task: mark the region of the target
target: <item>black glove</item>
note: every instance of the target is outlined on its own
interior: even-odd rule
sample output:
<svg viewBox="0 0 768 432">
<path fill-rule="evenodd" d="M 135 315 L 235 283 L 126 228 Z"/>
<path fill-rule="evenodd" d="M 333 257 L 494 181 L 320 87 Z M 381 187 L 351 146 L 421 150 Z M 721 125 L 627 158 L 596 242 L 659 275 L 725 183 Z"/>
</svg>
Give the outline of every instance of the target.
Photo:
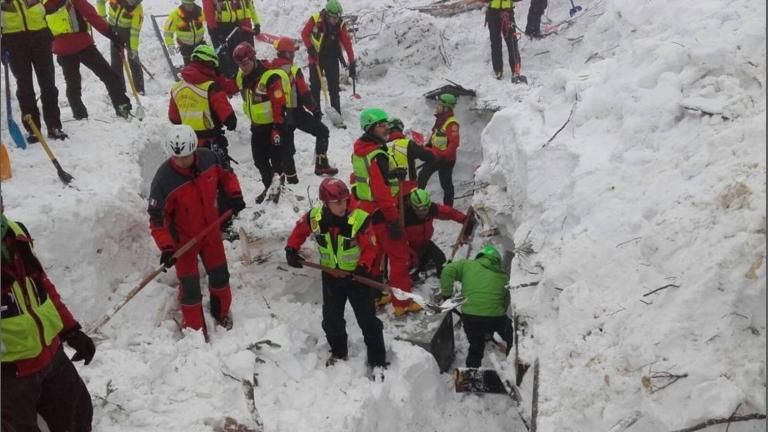
<svg viewBox="0 0 768 432">
<path fill-rule="evenodd" d="M 233 113 L 222 123 L 226 126 L 227 130 L 232 131 L 236 129 L 237 125 L 237 118 L 233 111 Z"/>
<path fill-rule="evenodd" d="M 260 23 L 258 23 L 254 25 L 253 30 L 253 34 L 254 36 L 258 36 L 260 33 Z"/>
<path fill-rule="evenodd" d="M 405 180 L 407 176 L 407 170 L 404 168 L 395 168 L 390 170 L 390 174 L 397 178 L 400 181 L 405 181 Z"/>
<path fill-rule="evenodd" d="M 354 61 L 349 64 L 349 74 L 350 78 L 355 79 L 356 79 L 356 61 L 355 63 Z"/>
<path fill-rule="evenodd" d="M 166 268 L 170 268 L 174 266 L 176 259 L 173 255 L 176 253 L 175 249 L 171 248 L 167 248 L 162 251 L 160 261 Z"/>
<path fill-rule="evenodd" d="M 312 113 L 314 118 L 318 121 L 322 121 L 323 114 L 322 113 L 320 110 L 318 110 Z"/>
<path fill-rule="evenodd" d="M 242 196 L 237 196 L 229 198 L 228 203 L 229 208 L 233 210 L 234 215 L 236 215 L 244 209 L 245 209 L 246 205 Z"/>
<path fill-rule="evenodd" d="M 94 356 L 96 348 L 92 339 L 82 331 L 80 326 L 78 323 L 75 328 L 62 336 L 62 339 L 72 348 L 76 351 L 75 355 L 70 359 L 73 361 L 77 361 L 84 360 L 84 364 L 88 365 Z"/>
<path fill-rule="evenodd" d="M 398 219 L 397 221 L 390 222 L 387 227 L 387 232 L 389 236 L 392 240 L 399 240 L 404 235 L 403 230 Z"/>
<path fill-rule="evenodd" d="M 314 46 L 310 46 L 307 51 L 309 57 L 313 57 L 317 58 L 318 57 L 318 53 Z"/>
<path fill-rule="evenodd" d="M 304 259 L 301 257 L 296 249 L 289 247 L 285 247 L 286 256 L 286 260 L 288 264 L 292 267 L 299 268 L 303 267 L 301 263 Z"/>
<path fill-rule="evenodd" d="M 356 268 L 353 273 L 354 275 L 370 279 L 375 280 L 375 278 L 370 271 L 366 266 L 361 265 Z"/>
</svg>

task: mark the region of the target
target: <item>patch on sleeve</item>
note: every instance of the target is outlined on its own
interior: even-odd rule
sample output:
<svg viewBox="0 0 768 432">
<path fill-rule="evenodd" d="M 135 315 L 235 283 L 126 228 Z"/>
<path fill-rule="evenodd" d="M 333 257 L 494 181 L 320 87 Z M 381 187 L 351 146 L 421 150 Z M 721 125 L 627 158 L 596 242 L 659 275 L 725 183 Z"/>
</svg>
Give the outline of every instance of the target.
<svg viewBox="0 0 768 432">
<path fill-rule="evenodd" d="M 274 96 L 275 98 L 279 98 L 283 97 L 283 91 L 281 90 L 278 90 L 274 91 Z"/>
<path fill-rule="evenodd" d="M 157 200 L 153 198 L 149 198 L 149 206 L 152 207 L 156 207 L 158 206 L 158 202 Z"/>
</svg>

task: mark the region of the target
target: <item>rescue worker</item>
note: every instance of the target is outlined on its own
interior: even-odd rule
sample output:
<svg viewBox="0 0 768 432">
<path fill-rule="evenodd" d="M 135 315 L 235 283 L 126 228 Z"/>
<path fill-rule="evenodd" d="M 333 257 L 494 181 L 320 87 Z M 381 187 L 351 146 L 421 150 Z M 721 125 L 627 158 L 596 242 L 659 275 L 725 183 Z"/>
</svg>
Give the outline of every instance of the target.
<svg viewBox="0 0 768 432">
<path fill-rule="evenodd" d="M 327 153 L 329 138 L 329 130 L 321 121 L 322 115 L 318 105 L 312 96 L 304 77 L 301 68 L 293 64 L 295 53 L 299 48 L 294 39 L 282 37 L 273 44 L 278 56 L 271 62 L 273 67 L 280 68 L 288 74 L 291 82 L 291 98 L 286 100 L 286 141 L 283 147 L 283 158 L 284 170 L 290 184 L 292 178 L 297 181 L 294 157 L 295 152 L 294 131 L 298 129 L 315 137 L 315 174 L 320 176 L 325 175 L 333 176 L 338 173 L 338 169 L 330 166 L 327 157 Z"/>
<path fill-rule="evenodd" d="M 318 246 L 320 257 L 320 264 L 326 267 L 348 271 L 371 279 L 371 271 L 377 252 L 376 240 L 370 224 L 369 214 L 360 208 L 354 209 L 349 202 L 350 193 L 343 181 L 335 178 L 326 178 L 320 183 L 319 194 L 322 205 L 313 208 L 298 220 L 288 240 L 285 250 L 288 264 L 301 269 L 303 259 L 298 252 L 308 236 L 313 236 Z M 325 366 L 329 366 L 340 360 L 347 360 L 348 348 L 344 314 L 345 306 L 348 299 L 359 325 L 367 348 L 367 362 L 370 367 L 387 367 L 382 323 L 376 316 L 372 289 L 349 278 L 338 278 L 323 271 L 322 276 L 323 297 L 322 324 L 332 354 Z"/>
<path fill-rule="evenodd" d="M 207 148 L 198 148 L 196 132 L 189 125 L 172 125 L 163 146 L 170 157 L 158 168 L 151 185 L 148 209 L 151 234 L 161 252 L 161 262 L 167 268 L 175 266 L 180 283 L 179 294 L 183 318 L 182 327 L 207 332 L 203 315 L 202 298 L 198 268 L 199 255 L 207 274 L 210 294 L 210 311 L 217 324 L 230 330 L 233 322 L 230 314 L 231 294 L 227 261 L 221 237 L 215 232 L 208 234 L 190 250 L 176 259 L 173 256 L 179 248 L 217 220 L 220 215 L 216 203 L 218 186 L 223 188 L 227 196 L 229 207 L 236 214 L 245 208 L 239 182 L 234 172 L 223 169 L 218 163 L 216 155 Z"/>
<path fill-rule="evenodd" d="M 244 41 L 254 45 L 254 37 L 260 33 L 260 20 L 253 4 L 253 0 L 203 0 L 203 9 L 209 34 L 216 52 L 220 54 L 221 62 L 221 70 L 223 75 L 230 78 L 234 77 L 238 69 L 237 65 L 232 60 L 235 47 Z"/>
<path fill-rule="evenodd" d="M 415 270 L 412 274 L 412 279 L 418 279 L 419 273 L 426 272 L 428 264 L 434 265 L 439 277 L 446 261 L 445 253 L 431 240 L 434 233 L 433 221 L 436 219 L 441 220 L 451 220 L 463 225 L 466 215 L 449 206 L 432 203 L 428 191 L 421 189 L 416 189 L 409 193 L 409 204 L 405 208 L 405 230 L 409 245 L 418 259 L 417 263 L 411 263 Z"/>
<path fill-rule="evenodd" d="M 492 64 L 496 79 L 499 80 L 503 78 L 503 65 L 501 41 L 503 39 L 507 47 L 509 64 L 513 74 L 512 79 L 513 83 L 521 82 L 521 59 L 518 47 L 516 27 L 514 13 L 514 0 L 486 0 L 488 3 L 485 20 L 488 27 L 491 49 Z"/>
<path fill-rule="evenodd" d="M 541 18 L 548 6 L 547 0 L 531 0 L 528 12 L 525 34 L 532 39 L 540 39 L 543 37 L 540 26 L 541 24 Z"/>
<path fill-rule="evenodd" d="M 341 61 L 348 70 L 350 78 L 356 79 L 356 62 L 351 40 L 346 23 L 342 18 L 342 6 L 338 0 L 328 0 L 324 9 L 312 15 L 302 29 L 301 38 L 307 50 L 310 72 L 310 85 L 312 94 L 315 101 L 320 101 L 321 83 L 321 74 L 326 80 L 331 106 L 340 114 L 339 62 Z M 345 64 L 341 50 L 342 46 L 347 56 L 347 61 Z"/>
<path fill-rule="evenodd" d="M 409 251 L 395 197 L 398 195 L 399 180 L 395 174 L 390 171 L 386 144 L 388 136 L 388 114 L 382 110 L 377 108 L 369 108 L 362 111 L 360 118 L 360 126 L 364 133 L 354 144 L 352 157 L 354 192 L 357 207 L 371 215 L 374 232 L 382 250 L 389 260 L 389 284 L 411 293 L 412 283 L 409 273 Z M 401 316 L 409 312 L 418 312 L 423 308 L 410 300 L 404 301 L 392 298 L 395 316 Z"/>
<path fill-rule="evenodd" d="M 0 393 L 3 431 L 38 431 L 38 415 L 43 419 L 51 431 L 90 431 L 93 412 L 90 394 L 72 362 L 83 360 L 87 366 L 95 355 L 95 343 L 83 331 L 62 300 L 35 253 L 31 236 L 23 224 L 14 221 L 1 214 L 2 236 L 2 276 L 0 334 L 2 339 Z M 77 352 L 70 360 L 63 350 L 63 341 Z"/>
<path fill-rule="evenodd" d="M 456 119 L 453 112 L 457 100 L 454 95 L 447 93 L 439 94 L 435 111 L 436 119 L 427 145 L 435 156 L 434 160 L 425 164 L 418 173 L 418 184 L 419 188 L 425 189 L 430 177 L 437 171 L 440 183 L 443 190 L 443 204 L 453 207 L 454 195 L 454 189 L 452 176 L 457 156 L 457 151 L 460 144 L 459 124 Z"/>
<path fill-rule="evenodd" d="M 126 48 L 125 54 L 136 90 L 141 96 L 145 94 L 144 76 L 139 55 L 139 37 L 143 22 L 144 16 L 142 0 L 97 0 L 97 6 L 100 17 L 106 17 L 112 31 L 117 33 L 120 43 L 111 43 L 111 67 L 125 88 L 124 68 L 120 51 Z"/>
<path fill-rule="evenodd" d="M 502 268 L 502 257 L 493 245 L 485 245 L 473 260 L 459 260 L 445 266 L 441 275 L 441 292 L 437 301 L 453 296 L 453 282 L 461 282 L 461 294 L 466 298 L 466 302 L 461 306 L 462 312 L 461 320 L 469 345 L 466 361 L 466 367 L 477 368 L 481 366 L 486 342 L 496 331 L 507 344 L 507 355 L 513 345 L 514 333 L 512 324 L 506 313 L 510 303 L 510 295 L 506 286 L 509 278 Z"/>
<path fill-rule="evenodd" d="M 244 41 L 235 49 L 234 58 L 239 67 L 236 81 L 243 99 L 243 110 L 251 121 L 251 146 L 254 163 L 260 174 L 264 189 L 256 198 L 256 204 L 264 201 L 276 175 L 280 175 L 280 183 L 284 181 L 282 162 L 282 146 L 286 142 L 287 127 L 285 123 L 285 111 L 286 101 L 293 97 L 288 74 L 280 68 L 272 69 L 268 62 L 256 58 L 255 48 Z M 294 177 L 290 182 L 298 182 L 298 178 Z"/>
<path fill-rule="evenodd" d="M 68 136 L 63 132 L 58 103 L 58 92 L 55 82 L 55 71 L 51 49 L 52 41 L 45 17 L 47 10 L 42 1 L 11 1 L 3 0 L 1 17 L 2 47 L 2 63 L 8 64 L 16 82 L 16 94 L 22 117 L 30 115 L 39 129 L 43 130 L 33 82 L 33 69 L 36 76 L 40 94 L 43 115 L 47 129 L 48 138 L 64 140 Z M 22 122 L 27 132 L 27 142 L 32 143 L 39 141 L 27 123 Z"/>
<path fill-rule="evenodd" d="M 404 134 L 404 124 L 399 118 L 392 118 L 389 122 L 389 133 L 388 140 L 391 144 L 389 148 L 390 162 L 390 170 L 399 170 L 398 177 L 402 178 L 402 193 L 407 194 L 418 186 L 416 164 L 416 160 L 428 162 L 434 161 L 435 157 L 430 150 L 415 142 Z"/>
<path fill-rule="evenodd" d="M 50 0 L 46 3 L 53 9 L 45 16 L 54 39 L 52 49 L 62 70 L 66 84 L 66 94 L 75 119 L 84 119 L 88 117 L 88 111 L 82 100 L 82 78 L 80 72 L 80 64 L 86 65 L 104 83 L 116 114 L 124 118 L 130 118 L 131 103 L 125 91 L 125 87 L 110 68 L 107 62 L 95 46 L 93 38 L 90 33 L 91 24 L 101 33 L 115 42 L 119 43 L 118 37 L 87 0 Z"/>
<path fill-rule="evenodd" d="M 201 7 L 196 4 L 194 0 L 181 0 L 181 5 L 171 11 L 168 16 L 163 26 L 164 34 L 164 42 L 170 55 L 174 55 L 177 51 L 182 57 L 185 65 L 190 64 L 192 53 L 197 46 L 204 44 L 205 28 L 205 20 Z"/>
</svg>

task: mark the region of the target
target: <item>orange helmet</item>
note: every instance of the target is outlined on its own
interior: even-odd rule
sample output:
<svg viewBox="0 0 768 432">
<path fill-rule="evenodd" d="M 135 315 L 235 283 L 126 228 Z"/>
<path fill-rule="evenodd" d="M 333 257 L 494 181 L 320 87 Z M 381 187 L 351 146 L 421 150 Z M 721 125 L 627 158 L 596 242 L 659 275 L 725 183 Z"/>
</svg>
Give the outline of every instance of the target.
<svg viewBox="0 0 768 432">
<path fill-rule="evenodd" d="M 273 45 L 275 49 L 279 52 L 293 52 L 298 51 L 299 48 L 294 39 L 286 37 L 281 37 L 275 41 Z"/>
</svg>

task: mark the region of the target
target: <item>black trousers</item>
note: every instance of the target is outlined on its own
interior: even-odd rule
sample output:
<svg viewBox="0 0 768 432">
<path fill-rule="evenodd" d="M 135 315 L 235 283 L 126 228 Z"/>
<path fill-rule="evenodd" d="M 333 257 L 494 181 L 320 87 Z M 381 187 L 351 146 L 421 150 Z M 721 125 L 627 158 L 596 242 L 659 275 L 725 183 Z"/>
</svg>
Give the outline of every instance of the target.
<svg viewBox="0 0 768 432">
<path fill-rule="evenodd" d="M 516 28 L 514 17 L 514 13 L 513 9 L 505 10 L 494 9 L 488 8 L 486 15 L 490 39 L 492 63 L 494 72 L 503 72 L 502 48 L 501 43 L 502 37 L 507 47 L 510 67 L 513 73 L 519 73 L 521 66 L 521 61 L 517 41 L 515 34 Z M 506 26 L 503 17 L 507 12 L 509 15 L 509 22 Z"/>
<path fill-rule="evenodd" d="M 315 137 L 315 154 L 327 154 L 329 138 L 329 130 L 327 126 L 317 119 L 312 114 L 301 108 L 293 110 L 293 119 L 296 129 Z M 293 131 L 291 132 L 288 140 L 295 154 Z"/>
<path fill-rule="evenodd" d="M 534 33 L 540 33 L 540 28 L 541 18 L 548 6 L 547 0 L 531 0 L 528 12 L 527 22 L 525 32 L 529 34 Z"/>
<path fill-rule="evenodd" d="M 329 96 L 330 104 L 337 112 L 341 113 L 340 104 L 339 69 L 339 59 L 336 57 L 320 56 L 319 61 L 319 65 L 327 84 L 327 89 Z M 316 65 L 309 64 L 310 74 L 310 89 L 313 97 L 319 104 L 321 100 L 321 86 L 320 79 Z"/>
<path fill-rule="evenodd" d="M 282 146 L 276 146 L 271 143 L 271 132 L 274 126 L 270 125 L 251 126 L 251 146 L 254 163 L 256 167 L 259 171 L 265 188 L 269 188 L 272 183 L 272 180 L 275 173 L 283 174 L 282 161 L 282 155 L 283 151 Z M 284 141 L 285 133 L 281 134 L 281 140 Z"/>
<path fill-rule="evenodd" d="M 39 432 L 37 425 L 38 414 L 44 419 L 51 432 L 66 432 L 70 431 L 87 432 L 91 431 L 93 410 L 90 394 L 74 366 L 61 347 L 48 366 L 29 376 L 17 378 L 13 369 L 3 365 L 0 396 L 2 413 L 2 431 L 23 432 Z"/>
<path fill-rule="evenodd" d="M 224 23 L 218 22 L 216 28 L 210 31 L 210 36 L 213 43 L 213 47 L 218 51 L 219 66 L 222 74 L 227 77 L 232 78 L 236 75 L 238 68 L 232 57 L 233 52 L 236 46 L 242 41 L 248 41 L 245 37 L 244 32 L 238 29 L 232 37 L 226 44 L 226 46 L 219 51 L 219 47 L 223 44 L 229 34 L 235 29 L 239 27 L 238 23 Z M 252 39 L 249 43 L 253 44 Z"/>
<path fill-rule="evenodd" d="M 466 360 L 466 367 L 473 368 L 480 368 L 484 352 L 486 341 L 490 339 L 495 331 L 497 332 L 507 344 L 507 355 L 513 346 L 514 340 L 514 331 L 511 320 L 507 316 L 489 317 L 463 314 L 461 318 L 465 333 L 469 343 L 469 348 Z"/>
<path fill-rule="evenodd" d="M 435 172 L 438 172 L 439 180 L 444 193 L 443 202 L 446 205 L 453 206 L 454 198 L 454 188 L 452 180 L 452 175 L 455 164 L 455 161 L 450 161 L 441 159 L 438 159 L 425 163 L 418 174 L 418 184 L 419 188 L 425 188 L 431 177 Z"/>
<path fill-rule="evenodd" d="M 144 94 L 145 90 L 144 81 L 143 70 L 141 66 L 140 60 L 134 60 L 129 57 L 126 49 L 125 54 L 137 92 Z M 119 51 L 113 42 L 111 45 L 110 51 L 111 57 L 111 67 L 121 83 L 123 88 L 127 88 L 124 73 L 124 69 Z M 130 42 L 130 28 L 126 28 L 111 26 L 110 28 L 115 31 L 125 47 L 128 47 Z"/>
<path fill-rule="evenodd" d="M 442 250 L 432 241 L 429 241 L 419 253 L 419 265 L 416 271 L 419 272 L 425 272 L 430 264 L 434 264 L 435 268 L 436 268 L 438 277 L 440 276 L 443 267 L 446 261 L 446 257 Z"/>
<path fill-rule="evenodd" d="M 58 91 L 55 84 L 55 71 L 51 49 L 52 37 L 48 28 L 38 31 L 3 34 L 2 41 L 2 51 L 9 54 L 9 65 L 16 82 L 17 88 L 16 95 L 22 116 L 31 115 L 39 129 L 41 125 L 40 112 L 37 106 L 36 97 L 33 80 L 33 69 L 37 78 L 37 82 L 40 89 L 43 117 L 49 132 L 54 129 L 61 129 L 60 110 L 58 104 Z M 25 129 L 31 134 L 29 127 L 26 122 L 21 121 Z"/>
<path fill-rule="evenodd" d="M 121 83 L 95 45 L 92 45 L 77 54 L 57 57 L 57 61 L 62 69 L 66 84 L 66 95 L 75 116 L 80 117 L 87 116 L 87 110 L 81 99 L 82 94 L 80 64 L 82 64 L 92 71 L 105 85 L 113 106 L 116 111 L 121 104 L 131 106 L 130 100 L 125 93 L 124 83 Z"/>
<path fill-rule="evenodd" d="M 347 357 L 347 342 L 346 323 L 344 317 L 344 310 L 348 299 L 362 333 L 367 349 L 367 362 L 372 366 L 385 366 L 385 349 L 383 335 L 383 324 L 376 316 L 376 312 L 373 289 L 347 279 L 334 278 L 324 273 L 322 277 L 323 288 L 322 327 L 325 333 L 333 355 L 337 357 Z"/>
</svg>

